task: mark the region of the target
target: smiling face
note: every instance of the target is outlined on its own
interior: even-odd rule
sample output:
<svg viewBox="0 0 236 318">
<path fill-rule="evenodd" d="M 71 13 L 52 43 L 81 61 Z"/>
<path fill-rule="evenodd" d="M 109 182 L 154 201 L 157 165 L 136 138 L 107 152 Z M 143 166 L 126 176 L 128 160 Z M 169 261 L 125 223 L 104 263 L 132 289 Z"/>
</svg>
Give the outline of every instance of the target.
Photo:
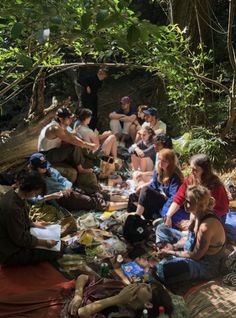
<svg viewBox="0 0 236 318">
<path fill-rule="evenodd" d="M 149 135 L 147 131 L 145 130 L 141 130 L 140 135 L 143 141 L 146 142 L 149 140 Z"/>
</svg>

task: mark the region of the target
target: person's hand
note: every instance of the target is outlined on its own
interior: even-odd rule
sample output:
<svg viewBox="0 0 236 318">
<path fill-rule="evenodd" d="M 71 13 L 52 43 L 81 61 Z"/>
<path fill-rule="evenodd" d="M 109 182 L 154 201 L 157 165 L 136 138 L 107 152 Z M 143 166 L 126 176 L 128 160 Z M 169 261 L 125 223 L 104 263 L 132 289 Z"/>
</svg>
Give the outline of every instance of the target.
<svg viewBox="0 0 236 318">
<path fill-rule="evenodd" d="M 173 252 L 168 249 L 164 248 L 160 250 L 159 249 L 158 256 L 162 258 L 163 258 L 168 255 L 173 254 L 171 253 Z"/>
<path fill-rule="evenodd" d="M 59 199 L 63 197 L 63 191 L 60 191 L 53 193 L 48 196 L 50 196 L 49 199 L 51 200 L 55 200 Z"/>
<path fill-rule="evenodd" d="M 123 288 L 123 289 L 117 296 L 117 304 L 121 304 L 120 305 L 129 303 L 135 299 L 137 291 L 139 288 L 139 284 L 131 284 Z"/>
<path fill-rule="evenodd" d="M 166 216 L 164 224 L 168 227 L 172 227 L 172 222 L 171 217 L 167 216 Z"/>
<path fill-rule="evenodd" d="M 144 157 L 144 153 L 141 149 L 137 147 L 135 150 L 136 153 L 138 157 L 144 158 L 142 157 Z"/>
<path fill-rule="evenodd" d="M 68 309 L 69 314 L 73 316 L 78 314 L 78 309 L 80 308 L 82 301 L 82 297 L 79 295 L 75 295 L 74 297 L 69 304 Z"/>
<path fill-rule="evenodd" d="M 43 221 L 38 221 L 40 222 L 35 222 L 33 223 L 34 227 L 40 228 L 44 229 L 42 228 L 46 228 L 44 227 L 50 224 L 50 223 Z"/>
<path fill-rule="evenodd" d="M 86 148 L 92 151 L 98 150 L 97 149 L 97 145 L 94 143 L 86 143 Z"/>
<path fill-rule="evenodd" d="M 88 85 L 86 88 L 86 90 L 87 94 L 91 94 L 91 89 Z"/>
<path fill-rule="evenodd" d="M 50 248 L 52 248 L 57 245 L 58 241 L 52 240 L 45 240 L 45 247 Z"/>
<path fill-rule="evenodd" d="M 63 190 L 63 196 L 67 198 L 69 197 L 72 191 L 72 189 L 70 188 L 66 188 L 68 189 Z"/>
<path fill-rule="evenodd" d="M 168 243 L 166 243 L 163 249 L 170 251 L 173 251 L 174 249 L 172 244 Z"/>
</svg>

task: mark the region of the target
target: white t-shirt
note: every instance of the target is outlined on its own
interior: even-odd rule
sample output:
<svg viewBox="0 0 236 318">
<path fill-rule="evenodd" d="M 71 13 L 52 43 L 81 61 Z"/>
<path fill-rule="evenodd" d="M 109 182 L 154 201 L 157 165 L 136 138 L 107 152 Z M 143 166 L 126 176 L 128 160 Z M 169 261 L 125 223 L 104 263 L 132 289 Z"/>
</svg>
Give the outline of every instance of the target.
<svg viewBox="0 0 236 318">
<path fill-rule="evenodd" d="M 156 124 L 153 126 L 151 126 L 149 122 L 145 122 L 142 124 L 142 128 L 147 127 L 147 126 L 151 127 L 154 131 L 161 130 L 159 133 L 164 133 L 165 135 L 166 131 L 166 124 L 160 120 L 157 120 Z"/>
</svg>

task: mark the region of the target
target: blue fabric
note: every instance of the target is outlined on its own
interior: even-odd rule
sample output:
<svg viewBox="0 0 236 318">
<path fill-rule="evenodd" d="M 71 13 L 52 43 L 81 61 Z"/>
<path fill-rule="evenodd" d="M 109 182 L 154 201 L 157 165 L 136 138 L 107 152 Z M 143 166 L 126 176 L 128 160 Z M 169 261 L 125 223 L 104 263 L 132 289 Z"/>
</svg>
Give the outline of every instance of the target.
<svg viewBox="0 0 236 318">
<path fill-rule="evenodd" d="M 214 255 L 206 255 L 201 259 L 197 261 L 190 258 L 172 256 L 172 255 L 166 257 L 157 264 L 156 267 L 157 274 L 161 280 L 167 284 L 170 284 L 182 281 L 188 280 L 211 279 L 219 274 L 221 260 L 224 254 L 223 247 L 221 251 Z M 156 232 L 156 242 L 167 242 L 173 244 L 177 243 L 180 239 L 184 237 L 184 234 L 180 231 L 168 227 L 162 224 L 157 227 Z M 183 250 L 188 251 L 192 251 L 194 248 L 196 240 L 195 237 L 195 232 L 189 231 L 188 237 L 183 249 Z"/>
<path fill-rule="evenodd" d="M 225 217 L 225 225 L 224 225 L 227 236 L 231 241 L 236 242 L 236 212 L 230 211 Z"/>
<path fill-rule="evenodd" d="M 50 167 L 48 170 L 50 174 L 50 176 L 46 176 L 45 178 L 47 190 L 47 194 L 50 194 L 72 188 L 72 183 L 60 174 L 60 172 L 54 168 Z M 39 195 L 39 196 L 36 197 L 31 199 L 30 202 L 34 204 L 39 203 L 40 203 L 43 201 L 43 197 Z"/>
<path fill-rule="evenodd" d="M 181 181 L 177 175 L 172 176 L 168 185 L 164 185 L 158 182 L 158 176 L 156 171 L 154 171 L 150 185 L 152 188 L 161 193 L 164 193 L 167 199 L 160 212 L 161 216 L 165 218 L 169 208 L 173 201 L 173 199 L 179 188 L 182 182 Z M 189 213 L 188 213 L 183 209 L 185 208 L 181 208 L 173 215 L 172 220 L 173 227 L 176 227 L 177 223 L 178 223 L 183 220 L 188 220 L 189 218 Z"/>
</svg>

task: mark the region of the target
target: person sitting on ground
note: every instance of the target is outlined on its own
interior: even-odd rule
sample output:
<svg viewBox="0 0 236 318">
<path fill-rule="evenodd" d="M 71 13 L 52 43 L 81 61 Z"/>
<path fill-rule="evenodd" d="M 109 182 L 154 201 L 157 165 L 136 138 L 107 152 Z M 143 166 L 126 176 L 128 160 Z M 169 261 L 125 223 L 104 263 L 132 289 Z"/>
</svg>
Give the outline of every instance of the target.
<svg viewBox="0 0 236 318">
<path fill-rule="evenodd" d="M 131 165 L 132 169 L 136 171 L 139 170 L 143 172 L 148 171 L 153 171 L 154 164 L 156 155 L 155 150 L 153 144 L 153 138 L 155 134 L 153 130 L 149 127 L 145 127 L 144 129 L 141 129 L 141 140 L 135 144 L 133 144 L 129 149 L 130 154 L 131 152 Z"/>
<path fill-rule="evenodd" d="M 80 122 L 80 126 L 78 128 L 78 132 L 79 134 L 86 142 L 95 144 L 96 146 L 95 150 L 99 150 L 100 146 L 102 151 L 105 156 L 112 156 L 115 160 L 117 157 L 117 141 L 115 135 L 113 135 L 111 131 L 106 131 L 101 134 L 99 134 L 97 130 L 93 131 L 93 130 L 89 128 L 89 124 L 93 115 L 91 110 L 86 108 L 83 108 L 78 110 L 78 114 L 77 116 Z"/>
<path fill-rule="evenodd" d="M 183 180 L 183 175 L 177 165 L 176 156 L 174 150 L 168 149 L 162 149 L 159 153 L 158 169 L 154 172 L 153 177 L 150 185 L 142 188 L 140 192 L 136 213 L 137 215 L 144 216 L 146 220 L 153 219 L 156 217 L 161 217 L 165 216 L 166 212 L 171 204 L 175 195 Z M 189 219 L 189 214 L 183 209 L 176 214 L 174 219 L 172 220 L 174 225 L 180 219 Z"/>
<path fill-rule="evenodd" d="M 89 210 L 93 209 L 100 210 L 104 210 L 108 204 L 101 193 L 97 192 L 92 194 L 88 194 L 78 188 L 72 189 L 72 183 L 61 175 L 58 170 L 52 168 L 50 164 L 42 153 L 35 153 L 31 155 L 29 162 L 29 168 L 38 172 L 42 176 L 45 181 L 47 188 L 47 194 L 43 196 L 39 196 L 33 199 L 31 203 L 38 203 L 46 201 L 56 200 L 56 204 L 65 208 L 70 211 L 77 210 Z"/>
<path fill-rule="evenodd" d="M 152 107 L 145 110 L 143 111 L 145 116 L 145 122 L 143 123 L 141 127 L 143 128 L 147 126 L 151 127 L 154 130 L 155 134 L 166 134 L 166 124 L 160 120 L 158 118 L 157 108 Z M 140 139 L 139 132 L 138 130 L 136 137 L 136 141 Z"/>
<path fill-rule="evenodd" d="M 204 154 L 198 154 L 193 156 L 190 160 L 190 166 L 192 171 L 190 175 L 186 178 L 176 194 L 170 207 L 166 214 L 165 219 L 165 224 L 170 227 L 172 226 L 172 219 L 176 212 L 183 206 L 185 199 L 186 190 L 188 185 L 195 185 L 199 184 L 207 187 L 210 191 L 212 196 L 215 200 L 215 205 L 213 210 L 217 216 L 221 219 L 222 223 L 225 223 L 226 216 L 229 210 L 229 202 L 226 190 L 223 184 L 219 178 L 212 170 L 212 166 L 210 160 L 208 156 Z"/>
<path fill-rule="evenodd" d="M 142 316 L 143 309 L 147 309 L 148 313 L 148 317 L 156 317 L 159 313 L 159 306 L 165 306 L 166 314 L 171 315 L 173 308 L 171 297 L 165 288 L 158 282 L 154 282 L 151 284 L 141 283 L 137 283 L 126 286 L 121 282 L 110 279 L 100 279 L 95 277 L 82 274 L 77 278 L 74 296 L 68 306 L 69 315 L 83 317 L 108 317 L 130 317 L 137 318 Z"/>
<path fill-rule="evenodd" d="M 172 149 L 173 147 L 171 138 L 168 135 L 164 134 L 159 134 L 153 137 L 153 146 L 152 146 L 155 152 L 155 169 L 159 168 L 158 167 L 158 155 L 160 150 L 165 148 Z M 144 172 L 138 171 L 133 173 L 133 180 L 138 184 L 138 188 L 149 184 L 151 180 L 153 173 L 153 171 L 148 171 Z"/>
<path fill-rule="evenodd" d="M 32 223 L 29 218 L 29 208 L 26 201 L 39 194 L 44 192 L 45 188 L 45 183 L 40 174 L 34 171 L 22 171 L 17 175 L 15 189 L 10 190 L 0 198 L 0 264 L 6 266 L 15 266 L 33 264 L 44 261 L 51 261 L 60 257 L 60 253 L 53 251 L 37 248 L 35 247 L 45 247 L 50 249 L 56 245 L 58 241 L 39 239 L 30 234 L 30 227 L 37 227 L 42 228 L 48 223 L 42 222 L 38 222 Z"/>
<path fill-rule="evenodd" d="M 109 114 L 110 122 L 110 127 L 114 135 L 115 135 L 121 146 L 125 146 L 125 141 L 129 139 L 130 137 L 130 128 L 131 124 L 135 121 L 136 117 L 136 111 L 131 105 L 130 97 L 129 96 L 125 96 L 121 98 L 121 107 Z"/>
<path fill-rule="evenodd" d="M 76 168 L 79 173 L 83 173 L 92 172 L 91 168 L 84 168 L 85 162 L 85 158 L 83 153 L 82 148 L 86 148 L 91 150 L 95 149 L 96 145 L 82 140 L 73 133 L 68 132 L 67 127 L 71 124 L 73 115 L 69 108 L 65 107 L 61 107 L 56 113 L 56 117 L 47 125 L 41 130 L 38 141 L 38 151 L 42 152 L 51 163 L 57 163 L 66 162 L 72 165 Z"/>
<path fill-rule="evenodd" d="M 145 118 L 144 110 L 147 110 L 148 108 L 148 106 L 146 105 L 139 105 L 137 108 L 137 117 L 135 121 L 131 124 L 130 129 L 130 135 L 133 142 L 135 142 L 137 131 L 139 131 L 140 130 L 142 125 L 145 121 L 144 116 Z"/>
<path fill-rule="evenodd" d="M 184 234 L 177 230 L 169 228 L 162 224 L 157 227 L 156 233 L 158 246 L 164 244 L 160 251 L 160 255 L 166 257 L 156 265 L 156 272 L 161 281 L 167 284 L 172 284 L 178 282 L 189 280 L 200 280 L 204 279 L 209 280 L 220 274 L 220 266 L 224 256 L 226 238 L 224 228 L 220 220 L 213 211 L 215 201 L 208 189 L 200 185 L 193 185 L 187 187 L 185 194 L 185 209 L 194 216 L 193 222 L 190 226 L 187 240 L 183 240 Z"/>
</svg>

